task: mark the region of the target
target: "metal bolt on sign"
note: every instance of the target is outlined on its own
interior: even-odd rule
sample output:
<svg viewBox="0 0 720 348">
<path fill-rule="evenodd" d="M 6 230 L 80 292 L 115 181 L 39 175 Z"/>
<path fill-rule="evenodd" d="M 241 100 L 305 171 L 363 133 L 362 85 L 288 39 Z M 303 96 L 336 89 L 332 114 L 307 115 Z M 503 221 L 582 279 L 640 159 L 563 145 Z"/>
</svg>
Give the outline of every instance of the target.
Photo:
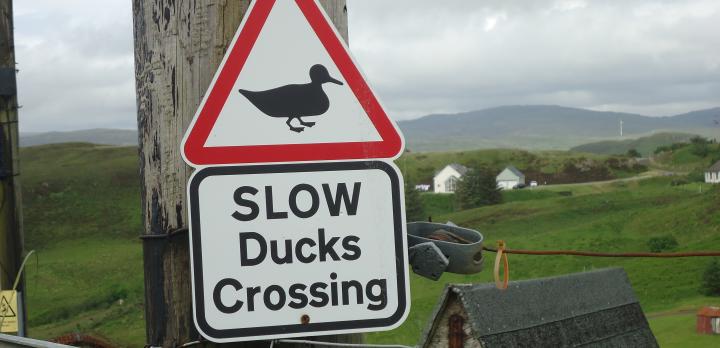
<svg viewBox="0 0 720 348">
<path fill-rule="evenodd" d="M 482 269 L 483 262 L 482 245 L 484 239 L 481 233 L 471 229 L 460 227 L 451 222 L 445 224 L 426 222 L 412 222 L 407 224 L 409 260 L 412 269 L 416 274 L 437 281 L 444 272 L 463 274 L 470 274 L 479 273 Z"/>
</svg>

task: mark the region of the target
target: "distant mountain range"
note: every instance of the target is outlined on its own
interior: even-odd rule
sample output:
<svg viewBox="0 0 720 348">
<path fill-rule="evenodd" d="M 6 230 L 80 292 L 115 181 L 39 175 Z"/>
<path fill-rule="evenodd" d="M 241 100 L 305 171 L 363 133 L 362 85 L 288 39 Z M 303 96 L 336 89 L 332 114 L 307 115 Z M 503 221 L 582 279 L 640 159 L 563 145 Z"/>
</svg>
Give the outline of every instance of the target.
<svg viewBox="0 0 720 348">
<path fill-rule="evenodd" d="M 565 150 L 584 144 L 610 140 L 627 140 L 664 132 L 699 134 L 707 137 L 720 138 L 720 107 L 667 117 L 650 117 L 636 114 L 612 112 L 602 112 L 568 107 L 535 105 L 531 106 L 506 106 L 455 114 L 436 114 L 398 123 L 406 139 L 406 147 L 412 151 L 443 151 L 491 148 L 515 148 L 545 150 L 551 149 Z M 27 146 L 67 142 L 84 142 L 113 145 L 137 145 L 137 130 L 101 129 L 91 129 L 78 131 L 39 133 L 21 133 L 20 146 Z M 623 137 L 619 136 L 621 120 L 623 124 Z"/>
<path fill-rule="evenodd" d="M 604 140 L 616 140 L 639 137 L 661 132 L 682 132 L 714 137 L 720 137 L 720 108 L 707 109 L 669 117 L 650 117 L 636 114 L 612 112 L 603 112 L 557 106 L 505 106 L 463 113 L 430 115 L 413 120 L 399 122 L 407 143 L 406 147 L 413 151 L 459 150 L 500 147 L 532 149 L 566 149 L 582 144 Z M 619 137 L 621 120 L 623 124 L 623 138 Z"/>
<path fill-rule="evenodd" d="M 113 129 L 90 129 L 86 130 L 59 132 L 52 132 L 42 133 L 36 132 L 20 134 L 20 147 L 58 143 L 82 142 L 98 144 L 115 145 L 123 146 L 132 145 L 137 145 L 138 141 L 138 135 L 137 130 Z"/>
</svg>

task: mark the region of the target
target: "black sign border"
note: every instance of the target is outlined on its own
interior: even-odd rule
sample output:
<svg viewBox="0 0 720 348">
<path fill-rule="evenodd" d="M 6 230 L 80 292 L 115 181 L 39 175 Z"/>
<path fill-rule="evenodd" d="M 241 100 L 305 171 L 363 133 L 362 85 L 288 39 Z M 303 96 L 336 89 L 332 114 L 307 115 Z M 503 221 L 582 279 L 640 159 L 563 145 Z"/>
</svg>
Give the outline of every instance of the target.
<svg viewBox="0 0 720 348">
<path fill-rule="evenodd" d="M 224 341 L 229 339 L 267 336 L 322 332 L 330 335 L 333 331 L 366 329 L 392 326 L 402 319 L 407 308 L 406 272 L 405 258 L 406 250 L 403 244 L 403 211 L 401 205 L 400 181 L 396 170 L 387 163 L 380 161 L 353 161 L 349 162 L 335 162 L 294 164 L 206 167 L 195 173 L 189 184 L 189 196 L 191 215 L 191 226 L 194 285 L 195 322 L 200 332 L 209 339 L 219 339 Z M 391 182 L 395 243 L 396 268 L 398 291 L 398 307 L 395 313 L 386 318 L 316 323 L 284 325 L 229 329 L 216 329 L 210 326 L 205 317 L 201 244 L 200 236 L 201 230 L 199 219 L 200 214 L 198 188 L 204 179 L 211 176 L 254 174 L 342 171 L 349 170 L 381 170 L 387 174 Z"/>
</svg>

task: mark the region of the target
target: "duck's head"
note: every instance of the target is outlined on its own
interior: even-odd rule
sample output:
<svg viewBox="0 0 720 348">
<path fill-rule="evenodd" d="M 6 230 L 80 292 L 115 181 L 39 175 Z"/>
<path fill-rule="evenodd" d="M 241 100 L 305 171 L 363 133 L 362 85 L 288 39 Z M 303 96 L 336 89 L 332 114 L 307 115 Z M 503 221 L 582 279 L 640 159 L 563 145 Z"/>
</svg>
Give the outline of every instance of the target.
<svg viewBox="0 0 720 348">
<path fill-rule="evenodd" d="M 317 65 L 312 66 L 310 70 L 310 77 L 312 82 L 321 84 L 326 83 L 332 83 L 340 85 L 344 84 L 340 81 L 331 77 L 328 71 L 324 66 L 320 64 L 315 64 Z"/>
</svg>

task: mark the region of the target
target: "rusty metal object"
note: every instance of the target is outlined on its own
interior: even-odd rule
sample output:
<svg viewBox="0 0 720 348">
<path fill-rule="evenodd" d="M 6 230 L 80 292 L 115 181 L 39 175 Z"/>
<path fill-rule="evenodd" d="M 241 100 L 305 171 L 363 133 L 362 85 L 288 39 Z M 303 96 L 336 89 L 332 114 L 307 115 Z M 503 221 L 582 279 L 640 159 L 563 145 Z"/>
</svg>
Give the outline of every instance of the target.
<svg viewBox="0 0 720 348">
<path fill-rule="evenodd" d="M 51 342 L 72 346 L 95 348 L 114 348 L 115 346 L 108 342 L 102 339 L 89 335 L 78 333 L 73 333 L 57 337 L 51 340 Z"/>
<path fill-rule="evenodd" d="M 463 329 L 464 319 L 460 314 L 454 314 L 449 317 L 448 343 L 448 348 L 463 348 L 464 345 L 465 333 Z"/>
<path fill-rule="evenodd" d="M 456 243 L 461 244 L 472 244 L 472 242 L 452 232 L 448 231 L 444 229 L 438 229 L 426 237 L 429 239 L 437 240 Z"/>
</svg>

